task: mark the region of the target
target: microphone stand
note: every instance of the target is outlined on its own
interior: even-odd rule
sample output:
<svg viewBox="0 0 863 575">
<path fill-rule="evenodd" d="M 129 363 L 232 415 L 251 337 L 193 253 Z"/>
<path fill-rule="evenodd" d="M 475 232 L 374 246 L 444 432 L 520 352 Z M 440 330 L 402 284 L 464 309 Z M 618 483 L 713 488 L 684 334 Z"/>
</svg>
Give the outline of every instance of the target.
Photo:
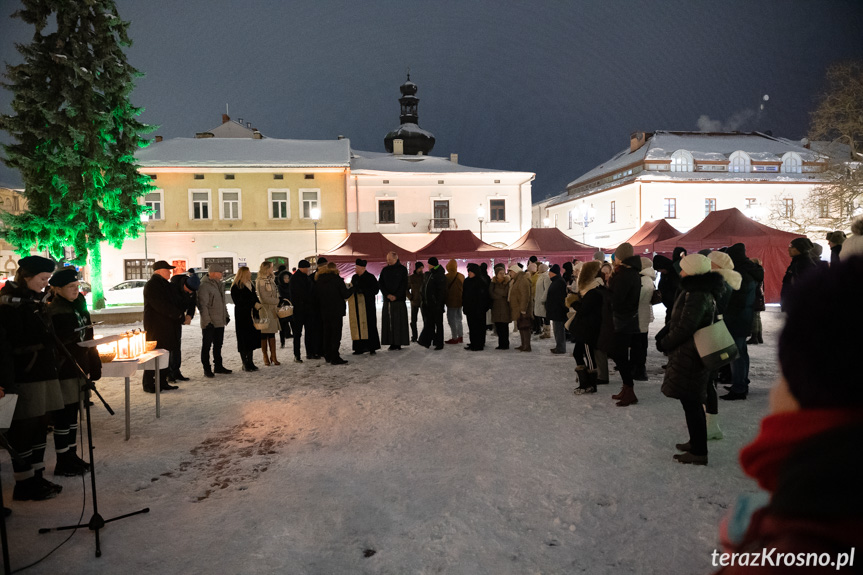
<svg viewBox="0 0 863 575">
<path fill-rule="evenodd" d="M 56 342 L 56 347 L 60 349 L 65 357 L 72 362 L 82 379 L 86 382 L 82 387 L 86 391 L 83 403 L 86 415 L 88 448 L 90 460 L 90 471 L 93 513 L 88 523 L 69 525 L 51 528 L 40 528 L 37 533 L 42 534 L 57 531 L 75 529 L 86 527 L 95 533 L 95 557 L 101 557 L 100 529 L 104 528 L 105 524 L 132 516 L 149 512 L 149 507 L 105 520 L 100 514 L 98 510 L 95 463 L 92 433 L 90 402 L 90 392 L 95 394 L 109 413 L 114 416 L 114 411 L 101 395 L 75 358 L 59 338 L 53 328 L 53 324 L 44 309 L 38 309 L 37 313 Z"/>
</svg>

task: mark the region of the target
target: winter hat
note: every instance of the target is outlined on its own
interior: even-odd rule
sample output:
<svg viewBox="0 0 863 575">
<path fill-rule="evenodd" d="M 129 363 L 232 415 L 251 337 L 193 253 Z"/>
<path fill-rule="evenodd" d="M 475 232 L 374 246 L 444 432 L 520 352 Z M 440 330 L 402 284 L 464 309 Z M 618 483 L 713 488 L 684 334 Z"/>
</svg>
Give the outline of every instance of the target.
<svg viewBox="0 0 863 575">
<path fill-rule="evenodd" d="M 307 260 L 301 260 L 298 264 L 298 269 L 303 269 L 310 268 L 311 266 L 310 262 Z"/>
<path fill-rule="evenodd" d="M 791 240 L 790 245 L 796 249 L 802 254 L 809 252 L 812 248 L 813 244 L 808 238 L 804 237 L 799 237 Z"/>
<path fill-rule="evenodd" d="M 562 267 L 565 270 L 572 272 L 573 268 L 573 264 L 570 262 L 565 262 Z"/>
<path fill-rule="evenodd" d="M 863 386 L 859 374 L 860 336 L 836 337 L 836 334 L 848 333 L 849 326 L 863 326 L 863 298 L 859 297 L 863 289 L 863 257 L 844 260 L 840 266 L 825 267 L 819 266 L 809 272 L 798 281 L 785 300 L 784 309 L 787 313 L 785 325 L 779 337 L 779 363 L 790 391 L 803 408 L 863 408 Z"/>
<path fill-rule="evenodd" d="M 217 264 L 213 264 L 209 266 L 208 271 L 209 274 L 216 273 L 223 273 L 224 269 L 222 265 Z"/>
<path fill-rule="evenodd" d="M 653 268 L 658 271 L 663 272 L 669 271 L 673 271 L 673 263 L 670 259 L 665 256 L 661 255 L 655 255 L 653 261 Z"/>
<path fill-rule="evenodd" d="M 651 259 L 643 256 L 640 257 L 641 263 L 641 269 L 644 270 L 653 267 L 653 263 Z"/>
<path fill-rule="evenodd" d="M 493 269 L 495 273 L 496 274 L 500 269 L 504 269 L 505 271 L 506 267 L 505 264 L 501 263 L 496 263 L 498 264 L 495 264 Z"/>
<path fill-rule="evenodd" d="M 537 271 L 537 264 L 534 262 L 532 262 L 528 265 L 527 270 L 528 271 L 532 273 L 536 273 Z"/>
<path fill-rule="evenodd" d="M 482 262 L 479 267 L 482 273 L 487 274 L 488 265 L 486 262 Z"/>
<path fill-rule="evenodd" d="M 820 259 L 823 252 L 823 247 L 822 245 L 817 243 L 813 243 L 812 249 L 810 250 L 812 255 Z"/>
<path fill-rule="evenodd" d="M 424 266 L 423 262 L 419 261 L 415 262 L 415 270 L 419 269 L 424 268 Z"/>
<path fill-rule="evenodd" d="M 686 249 L 678 246 L 674 248 L 672 256 L 672 262 L 678 262 L 683 257 L 688 254 Z"/>
<path fill-rule="evenodd" d="M 616 249 L 614 253 L 614 257 L 616 262 L 622 262 L 627 259 L 633 257 L 634 253 L 633 246 L 627 242 L 623 242 Z"/>
<path fill-rule="evenodd" d="M 708 257 L 713 250 L 709 249 L 710 248 L 707 248 L 700 250 L 696 253 L 698 253 L 705 256 L 706 257 Z"/>
<path fill-rule="evenodd" d="M 287 267 L 285 264 L 281 264 L 278 268 L 278 272 L 286 271 Z"/>
<path fill-rule="evenodd" d="M 534 255 L 529 257 L 529 261 L 530 263 L 534 263 L 538 262 L 538 260 L 537 256 Z"/>
<path fill-rule="evenodd" d="M 604 262 L 605 260 L 605 254 L 602 250 L 598 250 L 594 253 L 593 258 L 594 261 Z"/>
<path fill-rule="evenodd" d="M 363 259 L 358 258 L 355 260 L 355 264 L 356 266 L 365 267 L 367 266 L 367 260 L 363 260 Z"/>
<path fill-rule="evenodd" d="M 29 272 L 34 274 L 54 272 L 56 266 L 55 262 L 47 258 L 35 255 L 22 258 L 18 261 L 18 266 Z"/>
<path fill-rule="evenodd" d="M 328 261 L 325 257 L 321 256 L 322 257 L 318 257 L 317 261 L 317 265 L 318 267 L 322 267 L 324 264 L 328 263 Z"/>
<path fill-rule="evenodd" d="M 155 271 L 163 269 L 175 269 L 175 266 L 170 265 L 167 261 L 163 260 L 158 260 L 153 265 L 152 270 Z"/>
<path fill-rule="evenodd" d="M 549 268 L 547 267 L 549 266 L 544 263 L 540 263 L 538 267 L 538 273 L 542 274 L 547 272 Z"/>
<path fill-rule="evenodd" d="M 192 274 L 186 278 L 185 282 L 185 286 L 189 288 L 190 290 L 195 291 L 199 290 L 200 284 L 200 278 L 196 275 Z"/>
<path fill-rule="evenodd" d="M 556 275 L 560 275 L 560 266 L 557 264 L 553 264 L 549 270 L 548 269 L 549 273 L 553 273 Z"/>
<path fill-rule="evenodd" d="M 522 272 L 522 270 L 517 264 L 513 264 L 509 267 L 508 271 L 517 274 Z"/>
<path fill-rule="evenodd" d="M 480 268 L 478 264 L 474 263 L 468 263 L 467 268 L 468 273 L 473 272 L 477 276 L 480 272 Z"/>
<path fill-rule="evenodd" d="M 428 259 L 428 263 L 431 267 L 435 267 L 439 265 L 438 259 L 435 257 L 431 257 Z"/>
<path fill-rule="evenodd" d="M 682 258 L 680 261 L 681 270 L 686 272 L 686 274 L 690 276 L 699 275 L 707 273 L 711 270 L 711 260 L 700 254 L 691 254 Z"/>
<path fill-rule="evenodd" d="M 837 245 L 842 245 L 846 238 L 846 234 L 842 231 L 834 231 L 832 232 L 828 232 L 825 239 Z"/>
<path fill-rule="evenodd" d="M 50 278 L 49 283 L 51 286 L 58 287 L 62 287 L 78 280 L 77 270 L 72 266 L 67 266 L 58 271 Z"/>
<path fill-rule="evenodd" d="M 710 253 L 707 257 L 711 262 L 716 264 L 720 269 L 725 269 L 734 270 L 734 264 L 730 256 L 726 253 L 719 251 L 715 251 Z"/>
<path fill-rule="evenodd" d="M 740 262 L 744 261 L 748 259 L 746 254 L 745 247 L 744 243 L 736 243 L 728 248 L 727 254 L 731 257 L 732 261 L 736 262 Z"/>
</svg>

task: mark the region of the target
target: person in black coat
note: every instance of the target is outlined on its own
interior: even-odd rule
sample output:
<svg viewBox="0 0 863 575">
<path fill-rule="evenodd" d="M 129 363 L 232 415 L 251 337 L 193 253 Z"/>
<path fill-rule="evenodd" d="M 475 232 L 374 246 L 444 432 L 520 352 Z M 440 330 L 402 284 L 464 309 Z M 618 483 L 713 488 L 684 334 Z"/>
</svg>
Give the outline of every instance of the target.
<svg viewBox="0 0 863 575">
<path fill-rule="evenodd" d="M 673 457 L 680 463 L 707 465 L 707 432 L 705 412 L 702 406 L 706 399 L 709 374 L 696 348 L 693 336 L 696 331 L 713 323 L 716 306 L 715 301 L 725 290 L 725 282 L 720 274 L 711 272 L 710 260 L 700 254 L 693 254 L 682 258 L 680 290 L 674 305 L 670 321 L 656 336 L 657 350 L 669 356 L 661 391 L 667 397 L 680 400 L 685 414 L 690 441 L 677 445 L 678 450 L 685 452 Z"/>
<path fill-rule="evenodd" d="M 275 280 L 280 300 L 279 305 L 285 303 L 290 300 L 290 282 L 292 275 L 285 264 L 280 265 L 275 275 Z M 292 338 L 291 321 L 289 316 L 284 318 L 279 318 L 280 330 L 280 344 L 281 348 L 285 348 L 286 339 Z"/>
<path fill-rule="evenodd" d="M 314 336 L 315 309 L 316 305 L 313 288 L 313 283 L 310 277 L 310 263 L 306 260 L 301 260 L 298 265 L 298 269 L 294 272 L 290 283 L 289 296 L 294 308 L 291 318 L 293 337 L 294 359 L 295 363 L 302 363 L 301 352 L 301 342 L 303 338 L 303 331 L 305 327 L 305 341 L 306 358 L 311 359 L 320 359 Z"/>
<path fill-rule="evenodd" d="M 153 264 L 153 276 L 145 285 L 143 293 L 144 303 L 143 321 L 147 341 L 156 341 L 156 347 L 160 349 L 171 350 L 179 345 L 178 339 L 177 326 L 182 326 L 185 321 L 186 313 L 185 307 L 179 300 L 169 281 L 171 271 L 175 268 L 162 259 Z M 144 370 L 142 383 L 144 391 L 150 393 L 155 393 L 155 370 Z M 177 386 L 168 384 L 169 367 L 160 369 L 159 379 L 161 390 L 177 389 Z"/>
<path fill-rule="evenodd" d="M 243 266 L 238 269 L 230 291 L 234 307 L 234 320 L 238 351 L 241 357 L 243 371 L 255 371 L 259 369 L 253 362 L 254 351 L 260 348 L 260 332 L 255 328 L 253 318 L 253 311 L 259 303 L 251 277 L 251 272 L 248 266 Z"/>
<path fill-rule="evenodd" d="M 445 270 L 440 266 L 436 257 L 432 257 L 428 259 L 429 269 L 423 276 L 422 295 L 422 305 L 421 309 L 423 320 L 423 329 L 418 340 L 419 345 L 429 348 L 433 342 L 436 350 L 442 350 L 444 345 L 443 318 L 446 290 Z"/>
<path fill-rule="evenodd" d="M 611 299 L 600 275 L 601 263 L 595 260 L 583 264 L 577 283 L 578 294 L 572 305 L 576 313 L 569 328 L 576 342 L 573 348 L 573 356 L 577 364 L 576 373 L 580 385 L 574 390 L 577 395 L 596 392 L 599 374 L 596 356 L 596 352 L 602 328 L 604 308 L 606 307 L 606 301 Z"/>
<path fill-rule="evenodd" d="M 78 427 L 79 405 L 87 379 L 95 381 L 101 378 L 101 363 L 96 347 L 84 348 L 77 343 L 93 340 L 93 329 L 85 298 L 79 291 L 80 286 L 75 268 L 70 265 L 55 273 L 49 282 L 52 288 L 53 298 L 48 308 L 55 334 L 68 352 L 59 354 L 58 376 L 63 397 L 64 407 L 48 414 L 52 423 L 56 457 L 55 476 L 69 476 L 84 475 L 89 469 L 89 465 L 76 454 L 76 439 Z"/>
<path fill-rule="evenodd" d="M 657 288 L 661 296 L 662 303 L 666 309 L 665 320 L 665 326 L 668 323 L 674 302 L 677 294 L 680 278 L 672 260 L 662 255 L 656 255 L 653 260 L 653 266 L 655 270 L 661 274 Z"/>
<path fill-rule="evenodd" d="M 196 274 L 175 274 L 169 281 L 178 299 L 185 308 L 185 318 L 183 324 L 176 327 L 176 333 L 175 347 L 169 350 L 169 373 L 168 380 L 170 384 L 179 381 L 186 381 L 190 380 L 181 373 L 182 354 L 181 352 L 182 330 L 183 325 L 189 325 L 195 314 L 197 303 L 197 290 L 200 286 L 200 280 Z"/>
<path fill-rule="evenodd" d="M 546 319 L 551 322 L 556 345 L 552 348 L 551 353 L 556 354 L 566 354 L 566 332 L 565 325 L 567 318 L 567 309 L 565 304 L 567 288 L 567 285 L 560 273 L 560 266 L 554 263 L 549 270 L 550 283 L 546 298 Z"/>
<path fill-rule="evenodd" d="M 343 318 L 345 314 L 345 301 L 353 292 L 353 288 L 348 288 L 339 274 L 335 263 L 329 263 L 324 267 L 318 268 L 316 276 L 315 290 L 321 318 L 321 335 L 323 356 L 327 362 L 333 365 L 341 365 L 349 363 L 341 357 L 339 349 L 342 332 Z"/>
<path fill-rule="evenodd" d="M 408 274 L 407 268 L 400 263 L 397 252 L 389 252 L 387 256 L 387 266 L 382 269 L 379 278 L 379 285 L 383 300 L 381 335 L 381 345 L 389 345 L 389 351 L 400 350 L 402 345 L 409 345 L 410 338 L 407 308 Z"/>
<path fill-rule="evenodd" d="M 838 265 L 840 261 L 840 256 L 843 244 L 846 238 L 844 231 L 834 231 L 832 232 L 828 232 L 825 239 L 828 241 L 828 246 L 831 252 L 830 261 L 830 266 Z"/>
<path fill-rule="evenodd" d="M 490 308 L 490 298 L 488 286 L 481 276 L 479 264 L 469 263 L 467 267 L 468 276 L 464 281 L 462 288 L 462 307 L 467 319 L 470 343 L 464 349 L 471 351 L 480 351 L 484 349 L 486 334 L 486 313 Z"/>
<path fill-rule="evenodd" d="M 29 256 L 19 260 L 14 281 L 7 281 L 0 291 L 0 296 L 8 296 L 7 302 L 0 301 L 0 324 L 6 327 L 8 344 L 3 351 L 11 356 L 11 370 L 4 373 L 4 393 L 18 394 L 18 400 L 10 427 L 6 433 L 6 440 L 18 456 L 11 459 L 15 482 L 13 500 L 43 500 L 55 497 L 63 488 L 43 478 L 45 448 L 47 437 L 47 414 L 64 407 L 57 369 L 58 352 L 44 305 L 44 292 L 55 266 L 55 262 L 40 256 Z"/>
<path fill-rule="evenodd" d="M 379 284 L 377 278 L 366 270 L 367 261 L 362 259 L 356 259 L 355 273 L 351 278 L 352 291 L 355 313 L 360 314 L 364 313 L 367 329 L 367 333 L 361 333 L 359 318 L 355 317 L 351 318 L 357 326 L 359 339 L 352 340 L 353 355 L 361 355 L 367 351 L 373 356 L 381 346 L 377 324 L 376 301 L 376 296 L 379 291 Z M 364 295 L 364 305 L 359 304 L 358 295 Z"/>
<path fill-rule="evenodd" d="M 810 253 L 812 247 L 812 243 L 808 238 L 800 237 L 791 241 L 788 250 L 788 252 L 792 259 L 783 278 L 780 296 L 780 306 L 784 312 L 784 302 L 793 286 L 798 281 L 805 275 L 816 268 L 816 264 L 812 259 Z"/>
<path fill-rule="evenodd" d="M 627 406 L 638 402 L 634 392 L 634 381 L 632 375 L 631 353 L 640 332 L 638 316 L 641 287 L 641 257 L 635 256 L 632 246 L 624 242 L 615 251 L 615 260 L 616 268 L 609 285 L 612 296 L 612 305 L 614 329 L 614 341 L 610 355 L 614 360 L 623 381 L 623 386 L 620 392 L 612 397 L 617 400 L 617 406 Z"/>
<path fill-rule="evenodd" d="M 738 243 L 728 248 L 727 253 L 734 265 L 734 270 L 741 275 L 741 284 L 739 289 L 732 292 L 723 316 L 727 327 L 737 345 L 739 353 L 737 358 L 731 363 L 732 384 L 728 394 L 724 395 L 721 399 L 732 400 L 745 398 L 748 393 L 749 375 L 749 358 L 747 344 L 747 338 L 752 334 L 753 317 L 758 285 L 764 282 L 764 271 L 762 267 L 753 262 L 747 257 L 744 244 Z"/>
</svg>

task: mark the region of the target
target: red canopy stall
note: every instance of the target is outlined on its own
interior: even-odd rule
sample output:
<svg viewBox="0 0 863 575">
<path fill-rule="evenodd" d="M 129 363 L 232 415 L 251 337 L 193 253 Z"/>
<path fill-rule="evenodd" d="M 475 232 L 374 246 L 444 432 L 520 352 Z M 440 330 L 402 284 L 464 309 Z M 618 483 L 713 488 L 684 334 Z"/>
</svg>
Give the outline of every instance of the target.
<svg viewBox="0 0 863 575">
<path fill-rule="evenodd" d="M 414 253 L 401 247 L 389 240 L 382 234 L 378 232 L 368 233 L 350 233 L 343 242 L 331 250 L 321 255 L 329 261 L 340 264 L 340 270 L 343 276 L 349 271 L 353 273 L 353 265 L 358 257 L 368 261 L 367 270 L 377 276 L 386 264 L 386 255 L 391 251 L 397 252 L 402 263 L 409 262 L 415 259 Z"/>
<path fill-rule="evenodd" d="M 598 248 L 576 241 L 557 228 L 532 228 L 508 247 L 512 258 L 526 259 L 535 254 L 539 259 L 561 264 L 574 258 L 582 260 L 591 260 Z"/>
<path fill-rule="evenodd" d="M 645 255 L 652 254 L 656 251 L 655 246 L 656 243 L 679 236 L 682 233 L 676 229 L 664 219 L 647 222 L 626 241 L 632 245 L 636 255 Z M 614 250 L 618 246 L 612 246 L 609 250 Z"/>
<path fill-rule="evenodd" d="M 802 236 L 776 229 L 753 221 L 736 208 L 714 211 L 707 215 L 703 221 L 689 231 L 676 237 L 654 243 L 654 250 L 660 252 L 671 252 L 677 246 L 684 247 L 690 254 L 706 248 L 716 249 L 738 243 L 744 243 L 748 257 L 761 259 L 765 271 L 765 297 L 767 302 L 774 303 L 779 301 L 782 279 L 789 263 L 788 247 L 791 240 Z"/>
<path fill-rule="evenodd" d="M 468 230 L 443 230 L 433 240 L 415 252 L 416 260 L 425 262 L 431 257 L 436 257 L 441 265 L 445 265 L 449 259 L 465 260 L 459 263 L 459 268 L 462 273 L 466 273 L 466 263 L 487 263 L 493 260 L 507 262 L 510 256 L 509 248 L 497 248 L 480 240 L 475 234 Z M 489 274 L 493 273 L 489 269 Z"/>
</svg>

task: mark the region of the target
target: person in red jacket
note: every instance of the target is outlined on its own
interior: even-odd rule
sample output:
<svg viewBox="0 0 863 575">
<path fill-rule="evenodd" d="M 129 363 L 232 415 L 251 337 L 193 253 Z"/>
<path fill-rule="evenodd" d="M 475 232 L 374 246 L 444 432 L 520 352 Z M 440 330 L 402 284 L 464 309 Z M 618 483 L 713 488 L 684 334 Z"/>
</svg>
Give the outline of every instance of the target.
<svg viewBox="0 0 863 575">
<path fill-rule="evenodd" d="M 739 453 L 743 472 L 754 478 L 770 497 L 760 508 L 751 496 L 742 499 L 721 526 L 724 551 L 715 550 L 712 563 L 725 575 L 748 573 L 822 573 L 849 572 L 860 573 L 863 561 L 863 467 L 858 459 L 860 439 L 863 435 L 863 382 L 860 377 L 858 358 L 863 342 L 859 327 L 863 321 L 863 257 L 857 257 L 826 270 L 816 269 L 798 282 L 786 301 L 787 320 L 779 340 L 780 380 L 771 392 L 769 415 L 762 420 L 759 436 Z"/>
</svg>

